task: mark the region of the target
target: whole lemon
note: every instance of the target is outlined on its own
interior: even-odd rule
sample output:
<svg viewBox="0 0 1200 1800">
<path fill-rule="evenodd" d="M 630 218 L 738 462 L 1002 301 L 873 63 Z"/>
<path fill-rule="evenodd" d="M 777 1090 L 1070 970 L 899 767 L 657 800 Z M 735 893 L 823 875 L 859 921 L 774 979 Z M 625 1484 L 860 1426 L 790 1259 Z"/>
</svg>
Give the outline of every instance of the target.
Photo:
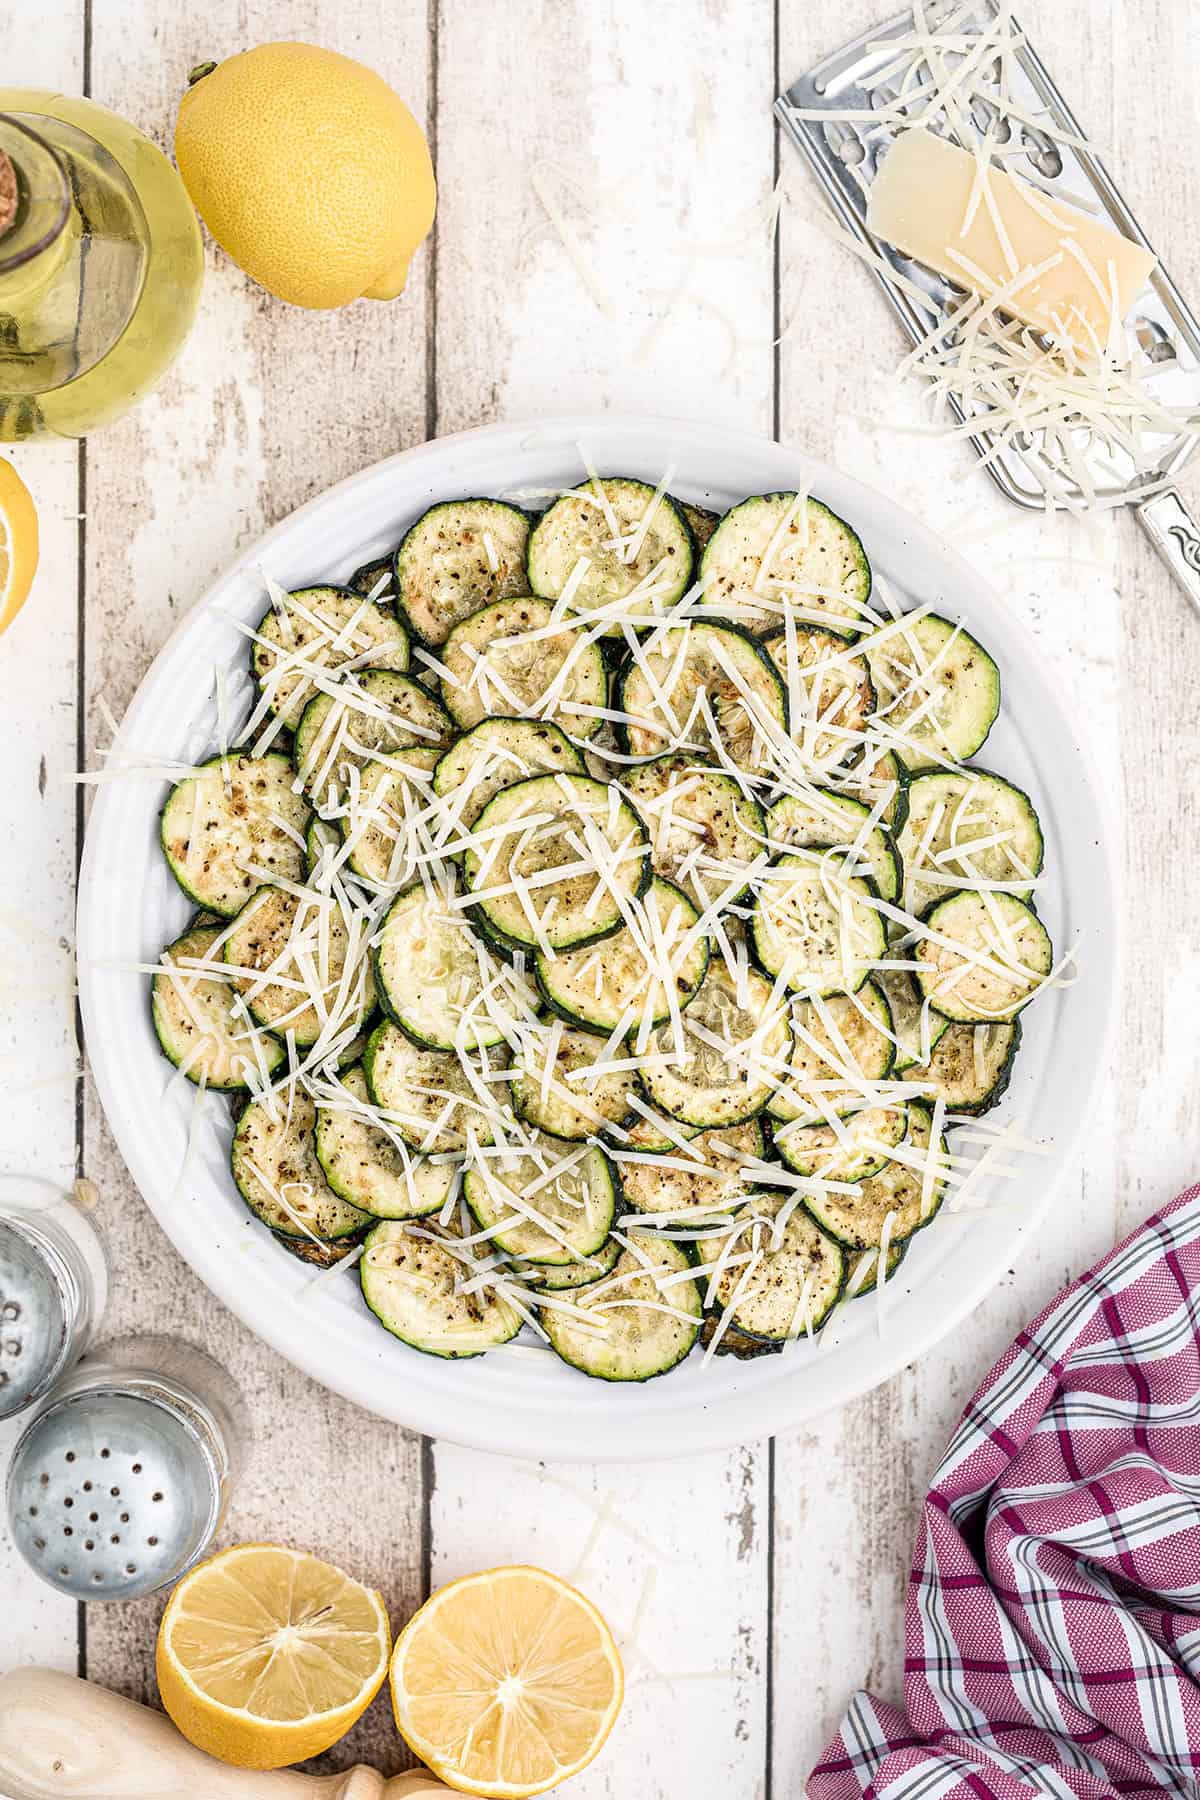
<svg viewBox="0 0 1200 1800">
<path fill-rule="evenodd" d="M 376 73 L 351 58 L 302 42 L 265 44 L 196 71 L 179 107 L 175 136 L 176 161 L 189 195 L 212 235 L 240 267 L 267 290 L 292 304 L 311 309 L 338 308 L 360 297 L 384 300 L 396 297 L 405 286 L 411 257 L 433 225 L 437 187 L 425 136 L 406 104 Z"/>
</svg>

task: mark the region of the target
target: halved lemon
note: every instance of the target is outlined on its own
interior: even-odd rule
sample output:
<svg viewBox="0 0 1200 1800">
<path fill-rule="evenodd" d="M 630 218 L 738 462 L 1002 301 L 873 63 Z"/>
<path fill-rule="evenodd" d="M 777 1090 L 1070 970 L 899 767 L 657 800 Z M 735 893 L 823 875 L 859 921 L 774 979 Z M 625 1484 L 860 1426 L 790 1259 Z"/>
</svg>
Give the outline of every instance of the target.
<svg viewBox="0 0 1200 1800">
<path fill-rule="evenodd" d="M 613 1727 L 623 1696 L 623 1668 L 611 1631 L 592 1602 L 560 1578 L 532 1566 L 494 1568 L 453 1582 L 434 1593 L 398 1636 L 391 1664 L 391 1692 L 397 1727 L 411 1749 L 436 1775 L 460 1792 L 506 1800 L 540 1794 L 579 1772 L 593 1760 Z"/>
<path fill-rule="evenodd" d="M 11 463 L 0 458 L 0 633 L 5 630 L 22 606 L 31 588 L 38 561 L 39 541 L 37 512 L 28 489 Z"/>
<path fill-rule="evenodd" d="M 274 1769 L 318 1754 L 339 1740 L 372 1701 L 387 1673 L 391 1633 L 382 1598 L 336 1567 L 309 1554 L 274 1544 L 247 1544 L 220 1553 L 193 1568 L 174 1589 L 159 1627 L 156 1662 L 161 1701 L 176 1726 L 192 1743 L 221 1760 L 243 1768 Z"/>
</svg>

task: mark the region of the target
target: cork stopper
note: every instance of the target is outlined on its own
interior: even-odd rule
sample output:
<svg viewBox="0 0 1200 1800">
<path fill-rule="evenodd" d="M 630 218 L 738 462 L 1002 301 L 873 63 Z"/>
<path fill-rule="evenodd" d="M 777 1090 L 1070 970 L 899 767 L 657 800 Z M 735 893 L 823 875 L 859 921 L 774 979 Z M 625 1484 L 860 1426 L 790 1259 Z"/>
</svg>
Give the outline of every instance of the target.
<svg viewBox="0 0 1200 1800">
<path fill-rule="evenodd" d="M 18 186 L 15 168 L 10 158 L 4 151 L 0 149 L 0 238 L 10 229 L 15 219 L 18 206 Z"/>
</svg>

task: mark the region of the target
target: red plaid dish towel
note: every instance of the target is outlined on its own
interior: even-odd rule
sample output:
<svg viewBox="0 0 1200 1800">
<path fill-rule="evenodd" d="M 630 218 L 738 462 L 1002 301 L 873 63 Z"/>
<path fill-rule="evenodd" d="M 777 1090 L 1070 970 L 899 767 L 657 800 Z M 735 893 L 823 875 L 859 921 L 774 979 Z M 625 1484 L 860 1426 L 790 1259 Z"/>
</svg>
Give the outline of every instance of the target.
<svg viewBox="0 0 1200 1800">
<path fill-rule="evenodd" d="M 1017 1338 L 969 1403 L 930 1487 L 914 1557 L 906 1605 L 905 1713 L 860 1693 L 808 1783 L 809 1800 L 1029 1800 L 1031 1793 L 1076 1800 L 1200 1792 L 1200 1185 L 1187 1191 L 1054 1300 Z"/>
</svg>

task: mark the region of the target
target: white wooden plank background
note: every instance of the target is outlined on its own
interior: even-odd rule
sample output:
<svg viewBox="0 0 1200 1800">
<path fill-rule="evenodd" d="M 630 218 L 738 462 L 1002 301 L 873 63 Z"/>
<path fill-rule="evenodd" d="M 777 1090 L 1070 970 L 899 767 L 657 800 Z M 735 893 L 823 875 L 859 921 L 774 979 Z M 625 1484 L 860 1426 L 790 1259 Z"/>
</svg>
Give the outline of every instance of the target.
<svg viewBox="0 0 1200 1800">
<path fill-rule="evenodd" d="M 913 403 L 888 387 L 899 339 L 869 278 L 815 229 L 820 203 L 788 145 L 777 147 L 769 110 L 776 84 L 879 16 L 869 0 L 613 0 L 547 0 L 498 8 L 483 1 L 221 0 L 190 10 L 159 0 L 50 0 L 33 25 L 25 0 L 0 0 L 5 78 L 91 92 L 168 143 L 175 101 L 192 64 L 274 36 L 304 36 L 371 61 L 427 121 L 442 186 L 438 228 L 401 304 L 308 316 L 262 295 L 212 247 L 199 325 L 174 372 L 141 411 L 85 446 L 28 445 L 15 456 L 39 500 L 44 564 L 27 611 L 0 643 L 6 778 L 0 813 L 15 878 L 0 901 L 0 1080 L 7 1104 L 2 1170 L 94 1177 L 115 1275 L 111 1326 L 164 1328 L 204 1343 L 239 1373 L 253 1410 L 257 1454 L 228 1521 L 229 1537 L 285 1536 L 331 1555 L 383 1586 L 398 1618 L 439 1580 L 499 1558 L 539 1560 L 579 1577 L 636 1645 L 626 1711 L 608 1752 L 570 1791 L 579 1800 L 725 1793 L 746 1800 L 795 1795 L 850 1689 L 864 1680 L 897 1694 L 904 1573 L 920 1496 L 957 1409 L 1011 1334 L 1063 1281 L 1196 1173 L 1200 933 L 1184 879 L 1200 826 L 1200 738 L 1194 718 L 1200 631 L 1128 519 L 1089 525 L 1031 519 L 1005 506 L 958 451 L 896 432 Z M 1034 1248 L 946 1345 L 862 1401 L 788 1439 L 678 1464 L 594 1469 L 509 1464 L 400 1432 L 324 1393 L 261 1346 L 193 1280 L 136 1197 L 94 1101 L 65 1078 L 74 1054 L 65 965 L 80 817 L 67 774 L 97 741 L 101 694 L 119 715 L 169 627 L 241 544 L 332 480 L 435 431 L 598 404 L 702 418 L 777 434 L 832 459 L 952 531 L 1036 633 L 1102 764 L 1123 856 L 1127 937 L 1120 1053 L 1080 1165 Z M 1200 296 L 1200 249 L 1191 223 L 1200 164 L 1200 15 L 1179 0 L 1030 0 L 1024 20 L 1186 291 Z M 0 1667 L 34 1659 L 80 1670 L 139 1698 L 152 1698 L 155 1603 L 78 1613 L 31 1579 L 0 1540 Z M 592 249 L 614 302 L 607 318 L 589 301 L 546 223 L 530 175 L 605 209 Z M 403 1764 L 383 1701 L 330 1760 Z M 780 169 L 787 189 L 777 252 L 748 225 Z M 32 944 L 7 923 L 15 912 L 47 934 Z M 25 1092 L 29 1070 L 58 1080 Z"/>
</svg>

